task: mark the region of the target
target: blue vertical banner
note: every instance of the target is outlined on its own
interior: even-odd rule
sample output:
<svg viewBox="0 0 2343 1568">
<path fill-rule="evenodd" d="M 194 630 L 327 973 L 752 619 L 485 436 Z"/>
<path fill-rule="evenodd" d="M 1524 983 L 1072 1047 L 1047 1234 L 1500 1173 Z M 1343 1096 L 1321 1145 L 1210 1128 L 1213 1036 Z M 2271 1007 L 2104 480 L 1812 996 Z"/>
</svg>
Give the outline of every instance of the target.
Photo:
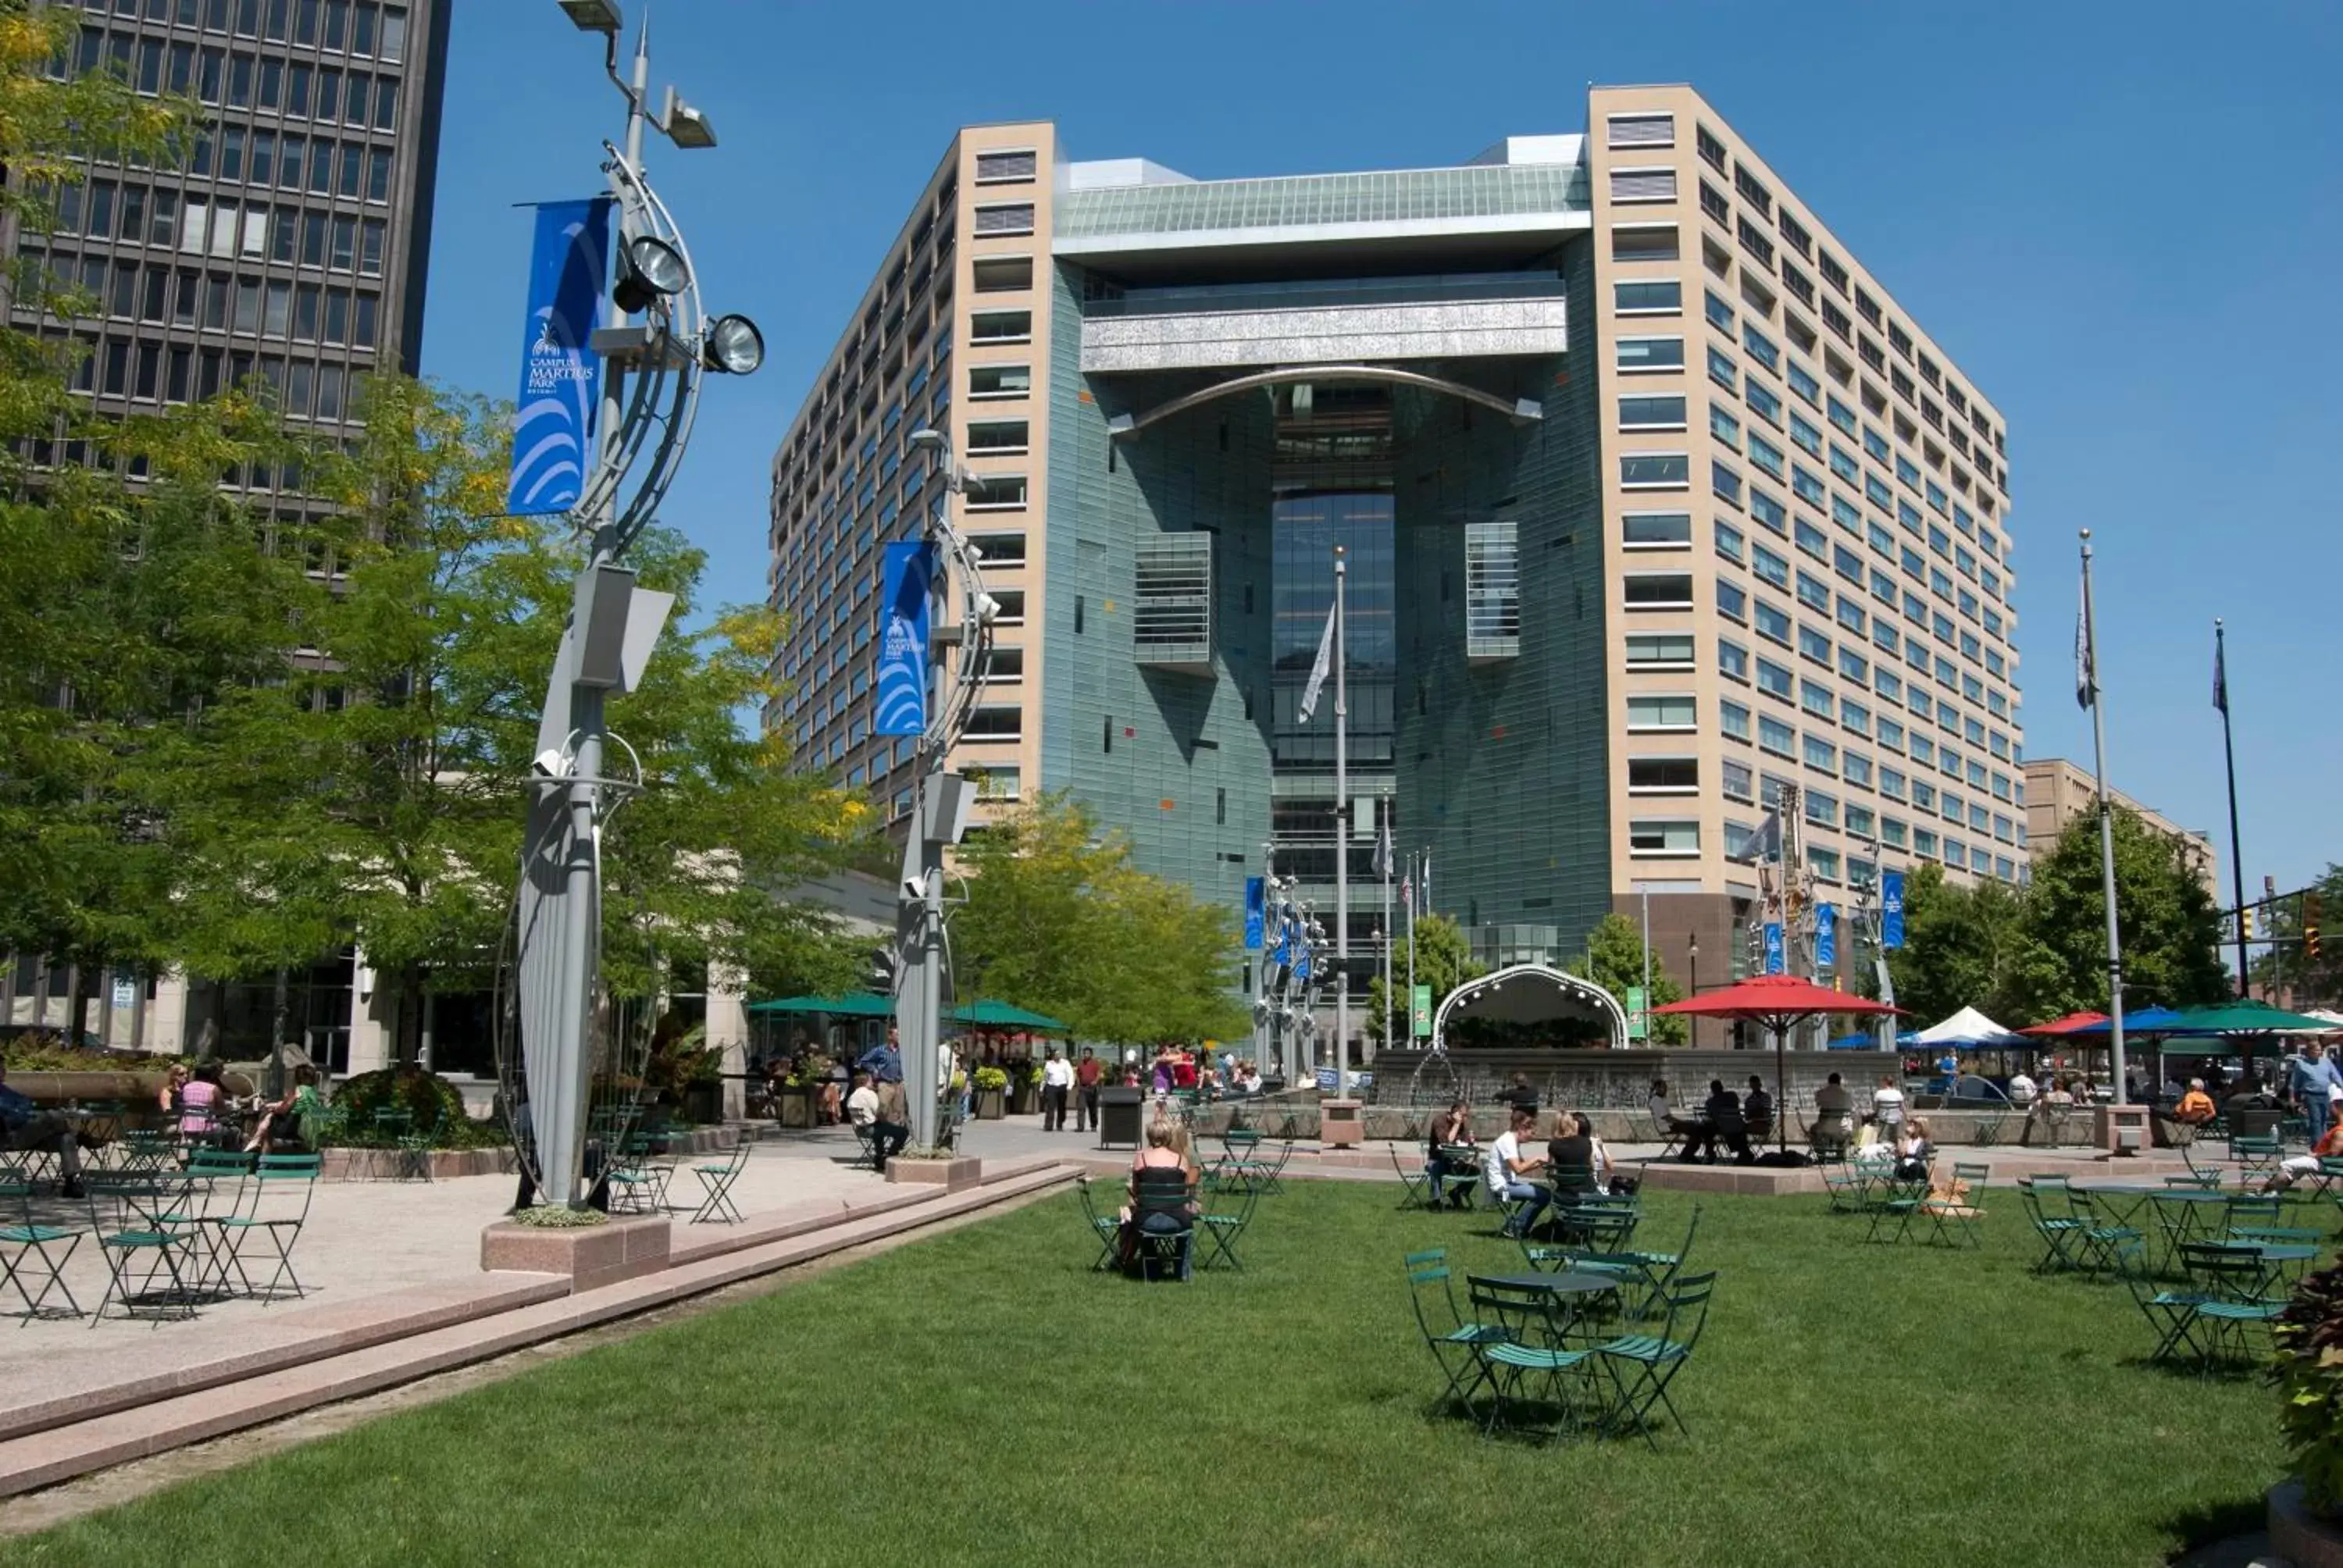
<svg viewBox="0 0 2343 1568">
<path fill-rule="evenodd" d="M 1827 971 L 1836 966 L 1836 912 L 1835 905 L 1827 902 L 1817 903 L 1815 913 L 1815 960 L 1818 970 Z"/>
<path fill-rule="evenodd" d="M 593 460 L 600 390 L 600 360 L 590 346 L 607 279 L 610 196 L 539 205 L 530 268 L 523 357 L 507 508 L 513 516 L 566 512 L 579 501 Z"/>
<path fill-rule="evenodd" d="M 1905 878 L 1901 871 L 1888 871 L 1882 874 L 1880 880 L 1882 905 L 1882 947 L 1890 950 L 1898 950 L 1905 945 Z"/>
<path fill-rule="evenodd" d="M 929 724 L 930 624 L 932 584 L 936 563 L 935 546 L 925 541 L 896 541 L 885 546 L 882 582 L 880 643 L 877 673 L 875 733 L 886 736 L 923 735 Z"/>
<path fill-rule="evenodd" d="M 1764 926 L 1765 972 L 1770 975 L 1784 973 L 1785 967 L 1784 928 L 1779 921 L 1768 921 Z"/>
<path fill-rule="evenodd" d="M 1244 949 L 1250 951 L 1261 951 L 1264 946 L 1266 916 L 1264 879 L 1257 877 L 1246 878 L 1244 889 Z"/>
</svg>

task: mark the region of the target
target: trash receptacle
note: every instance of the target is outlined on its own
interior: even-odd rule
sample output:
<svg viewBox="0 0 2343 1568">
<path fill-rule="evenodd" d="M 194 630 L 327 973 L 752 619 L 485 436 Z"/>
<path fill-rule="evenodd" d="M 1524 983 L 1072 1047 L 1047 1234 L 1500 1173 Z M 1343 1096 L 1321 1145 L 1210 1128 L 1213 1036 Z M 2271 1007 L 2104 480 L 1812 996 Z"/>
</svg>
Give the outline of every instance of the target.
<svg viewBox="0 0 2343 1568">
<path fill-rule="evenodd" d="M 1100 1090 L 1099 1129 L 1099 1147 L 1105 1148 L 1124 1145 L 1136 1149 L 1141 1142 L 1143 1091 L 1136 1087 L 1107 1086 Z"/>
</svg>

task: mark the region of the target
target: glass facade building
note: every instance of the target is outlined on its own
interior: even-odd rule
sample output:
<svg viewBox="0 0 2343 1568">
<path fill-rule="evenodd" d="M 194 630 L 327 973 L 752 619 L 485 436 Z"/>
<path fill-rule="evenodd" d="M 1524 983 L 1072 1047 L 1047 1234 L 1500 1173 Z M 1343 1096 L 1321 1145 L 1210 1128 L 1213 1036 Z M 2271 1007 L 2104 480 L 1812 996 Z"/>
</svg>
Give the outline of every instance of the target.
<svg viewBox="0 0 2343 1568">
<path fill-rule="evenodd" d="M 787 693 L 766 715 L 812 763 L 904 812 L 908 751 L 869 735 L 867 685 L 880 545 L 944 501 L 938 479 L 905 446 L 912 428 L 943 427 L 978 476 L 961 523 L 1006 543 L 987 552 L 1014 677 L 987 689 L 985 722 L 958 754 L 997 810 L 1040 789 L 1069 789 L 1131 837 L 1141 864 L 1234 906 L 1269 847 L 1322 912 L 1331 909 L 1335 844 L 1331 696 L 1307 724 L 1295 712 L 1324 625 L 1335 543 L 1348 549 L 1352 791 L 1434 864 L 1433 904 L 1508 952 L 1569 958 L 1603 913 L 1653 903 L 1654 945 L 1680 980 L 1697 940 L 1717 981 L 1748 945 L 1757 877 L 1732 858 L 1784 782 L 1795 780 L 1818 897 L 1845 900 L 1881 867 L 1932 858 L 1957 875 L 2019 876 L 2025 819 L 2003 424 L 1988 402 L 1711 108 L 1688 88 L 1594 88 L 1583 134 L 1512 137 L 1457 167 L 1197 182 L 1142 159 L 1066 162 L 1046 123 L 963 130 L 929 184 L 775 455 L 772 592 L 797 631 L 776 662 Z M 1382 918 L 1370 833 L 1352 839 L 1353 933 L 1367 951 Z"/>
</svg>

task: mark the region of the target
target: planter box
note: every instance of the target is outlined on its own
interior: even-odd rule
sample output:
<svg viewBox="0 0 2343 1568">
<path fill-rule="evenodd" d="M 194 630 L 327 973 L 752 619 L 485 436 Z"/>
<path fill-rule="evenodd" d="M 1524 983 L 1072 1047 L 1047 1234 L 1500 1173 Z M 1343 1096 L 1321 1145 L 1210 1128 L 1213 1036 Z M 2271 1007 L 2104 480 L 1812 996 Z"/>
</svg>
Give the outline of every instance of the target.
<svg viewBox="0 0 2343 1568">
<path fill-rule="evenodd" d="M 694 1123 L 704 1126 L 720 1124 L 722 1121 L 722 1086 L 720 1082 L 696 1083 L 686 1086 L 683 1100 L 685 1116 Z"/>
<path fill-rule="evenodd" d="M 571 1229 L 543 1229 L 499 1220 L 482 1230 L 481 1261 L 482 1270 L 548 1273 L 568 1277 L 572 1294 L 666 1270 L 669 1260 L 670 1223 L 665 1216 L 632 1216 L 598 1225 Z"/>
<path fill-rule="evenodd" d="M 816 1091 L 805 1086 L 792 1087 L 785 1085 L 776 1092 L 775 1101 L 778 1124 L 783 1128 L 802 1129 L 813 1127 L 815 1120 Z"/>
<path fill-rule="evenodd" d="M 958 1192 L 981 1184 L 980 1159 L 960 1157 L 940 1160 L 898 1157 L 888 1161 L 886 1179 L 890 1184 L 934 1186 L 947 1192 Z"/>
<path fill-rule="evenodd" d="M 1004 1091 L 997 1089 L 977 1089 L 975 1092 L 975 1114 L 979 1120 L 999 1120 L 1004 1116 Z"/>
<path fill-rule="evenodd" d="M 1011 1114 L 1025 1115 L 1038 1113 L 1040 1105 L 1038 1087 L 1021 1078 L 1012 1078 L 1010 1094 L 1009 1111 Z"/>
<path fill-rule="evenodd" d="M 1363 1102 L 1353 1100 L 1322 1099 L 1320 1103 L 1320 1136 L 1322 1142 L 1335 1148 L 1354 1147 L 1363 1140 Z"/>
</svg>

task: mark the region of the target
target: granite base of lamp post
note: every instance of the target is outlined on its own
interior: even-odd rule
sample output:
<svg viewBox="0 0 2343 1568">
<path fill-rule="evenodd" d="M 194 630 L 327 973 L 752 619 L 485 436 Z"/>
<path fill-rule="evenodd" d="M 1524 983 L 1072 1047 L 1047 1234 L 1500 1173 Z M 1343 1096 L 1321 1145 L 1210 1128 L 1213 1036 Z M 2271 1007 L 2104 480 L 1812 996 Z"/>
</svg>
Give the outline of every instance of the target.
<svg viewBox="0 0 2343 1568">
<path fill-rule="evenodd" d="M 524 1225 L 505 1219 L 483 1228 L 481 1241 L 482 1270 L 548 1273 L 568 1277 L 573 1294 L 665 1270 L 669 1262 L 670 1221 L 662 1215 L 617 1217 L 601 1225 L 553 1228 Z"/>
<path fill-rule="evenodd" d="M 963 1191 L 981 1184 L 981 1160 L 974 1158 L 924 1159 L 899 1155 L 887 1162 L 886 1180 L 891 1184 L 936 1186 L 947 1193 Z"/>
</svg>

